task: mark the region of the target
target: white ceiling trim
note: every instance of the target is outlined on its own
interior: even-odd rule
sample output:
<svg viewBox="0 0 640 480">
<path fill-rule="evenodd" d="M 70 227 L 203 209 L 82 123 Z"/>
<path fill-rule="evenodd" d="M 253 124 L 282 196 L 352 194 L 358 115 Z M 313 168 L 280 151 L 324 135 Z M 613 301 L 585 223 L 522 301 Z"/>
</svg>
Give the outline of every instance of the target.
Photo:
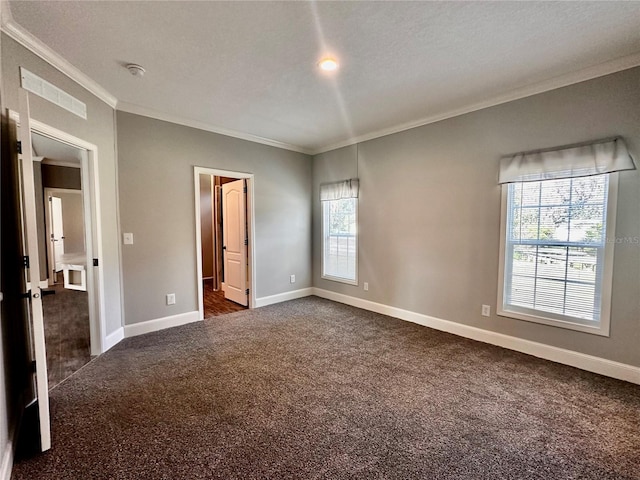
<svg viewBox="0 0 640 480">
<path fill-rule="evenodd" d="M 564 75 L 556 77 L 509 92 L 475 104 L 418 120 L 401 124 L 366 134 L 313 150 L 310 155 L 315 155 L 348 146 L 433 123 L 480 110 L 560 88 L 635 67 L 640 65 L 640 52 L 631 55 L 622 57 L 584 69 Z"/>
<path fill-rule="evenodd" d="M 7 1 L 2 1 L 2 15 L 1 30 L 10 37 L 41 58 L 110 106 L 115 109 L 117 102 L 117 98 L 111 94 L 105 89 L 92 79 L 83 73 L 61 56 L 14 21 L 10 11 L 10 8 Z"/>
<path fill-rule="evenodd" d="M 312 154 L 310 150 L 294 145 L 251 134 L 247 133 L 230 130 L 203 122 L 161 112 L 127 102 L 118 101 L 117 110 L 168 122 L 210 132 L 253 142 L 309 155 Z"/>
</svg>

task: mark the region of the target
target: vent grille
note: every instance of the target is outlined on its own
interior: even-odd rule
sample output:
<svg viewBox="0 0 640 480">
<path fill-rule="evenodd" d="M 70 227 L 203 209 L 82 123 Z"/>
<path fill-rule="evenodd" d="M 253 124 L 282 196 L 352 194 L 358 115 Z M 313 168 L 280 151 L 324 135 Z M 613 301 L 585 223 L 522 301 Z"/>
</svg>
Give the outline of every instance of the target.
<svg viewBox="0 0 640 480">
<path fill-rule="evenodd" d="M 33 93 L 84 119 L 87 119 L 87 109 L 86 104 L 72 96 L 50 83 L 22 67 L 20 68 L 21 76 L 21 86 L 28 91 Z"/>
</svg>

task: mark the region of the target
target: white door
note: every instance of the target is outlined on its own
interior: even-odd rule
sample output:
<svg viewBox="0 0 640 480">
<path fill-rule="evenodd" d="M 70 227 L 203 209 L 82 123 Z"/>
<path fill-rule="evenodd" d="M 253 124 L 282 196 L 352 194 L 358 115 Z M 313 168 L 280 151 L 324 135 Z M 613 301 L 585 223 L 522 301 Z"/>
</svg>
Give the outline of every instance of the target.
<svg viewBox="0 0 640 480">
<path fill-rule="evenodd" d="M 29 260 L 28 265 L 30 285 L 30 322 L 36 371 L 36 398 L 38 405 L 41 450 L 46 451 L 51 447 L 50 420 L 47 371 L 43 315 L 41 282 L 40 273 L 38 241 L 42 238 L 38 232 L 38 224 L 36 218 L 36 209 L 35 190 L 28 94 L 26 90 L 20 89 L 20 119 L 19 138 L 21 145 L 20 163 L 22 196 L 22 224 L 25 249 L 23 253 Z"/>
<path fill-rule="evenodd" d="M 49 196 L 51 213 L 50 212 L 51 223 L 51 238 L 54 261 L 54 274 L 62 269 L 62 256 L 64 253 L 64 234 L 63 225 L 62 202 L 61 198 L 53 196 Z"/>
<path fill-rule="evenodd" d="M 224 292 L 226 298 L 244 306 L 248 306 L 247 279 L 247 245 L 246 210 L 246 185 L 245 180 L 238 180 L 233 182 L 227 183 L 222 186 L 222 196 L 223 252 L 224 278 Z"/>
</svg>

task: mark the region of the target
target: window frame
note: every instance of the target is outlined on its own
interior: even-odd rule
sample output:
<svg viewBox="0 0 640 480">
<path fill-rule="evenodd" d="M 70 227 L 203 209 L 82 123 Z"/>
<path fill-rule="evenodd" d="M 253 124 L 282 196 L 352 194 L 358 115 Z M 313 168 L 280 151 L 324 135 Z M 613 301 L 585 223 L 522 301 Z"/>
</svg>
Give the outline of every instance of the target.
<svg viewBox="0 0 640 480">
<path fill-rule="evenodd" d="M 359 201 L 358 197 L 352 197 L 354 198 L 321 201 L 321 230 L 322 234 L 321 243 L 321 278 L 325 280 L 333 281 L 350 285 L 358 286 L 358 267 L 359 245 L 358 219 Z M 355 279 L 353 280 L 346 278 L 329 275 L 325 275 L 325 263 L 327 235 L 327 228 L 325 220 L 327 213 L 325 213 L 325 203 L 341 200 L 353 200 L 355 203 L 355 214 L 354 212 L 356 226 L 355 239 L 355 245 L 356 249 L 355 256 L 355 263 L 354 267 L 355 271 Z"/>
<path fill-rule="evenodd" d="M 615 245 L 615 235 L 618 189 L 618 172 L 604 174 L 609 176 L 606 211 L 606 223 L 603 262 L 601 289 L 600 318 L 598 324 L 590 325 L 577 321 L 572 321 L 570 317 L 543 311 L 505 305 L 505 276 L 507 241 L 508 195 L 509 184 L 502 184 L 501 189 L 500 249 L 499 254 L 499 266 L 498 295 L 496 312 L 498 316 L 521 320 L 609 337 L 610 330 L 611 297 L 613 278 L 613 265 Z"/>
</svg>

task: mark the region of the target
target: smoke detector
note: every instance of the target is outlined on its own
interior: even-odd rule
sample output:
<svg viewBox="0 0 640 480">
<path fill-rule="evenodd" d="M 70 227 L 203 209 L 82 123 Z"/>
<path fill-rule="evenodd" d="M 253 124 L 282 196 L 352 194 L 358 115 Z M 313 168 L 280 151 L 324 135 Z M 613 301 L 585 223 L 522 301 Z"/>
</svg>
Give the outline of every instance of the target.
<svg viewBox="0 0 640 480">
<path fill-rule="evenodd" d="M 142 66 L 135 64 L 127 64 L 126 67 L 129 72 L 135 77 L 140 77 L 144 76 L 145 72 L 145 70 Z"/>
</svg>

